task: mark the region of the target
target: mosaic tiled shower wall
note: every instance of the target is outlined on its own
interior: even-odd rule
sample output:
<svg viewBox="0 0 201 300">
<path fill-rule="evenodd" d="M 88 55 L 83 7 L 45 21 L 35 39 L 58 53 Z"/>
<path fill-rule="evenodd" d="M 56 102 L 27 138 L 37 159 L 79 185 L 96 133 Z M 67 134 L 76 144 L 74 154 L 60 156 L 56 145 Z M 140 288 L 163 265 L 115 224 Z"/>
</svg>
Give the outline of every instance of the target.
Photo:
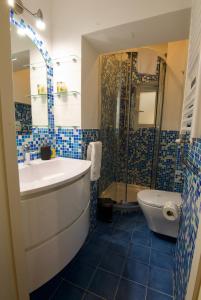
<svg viewBox="0 0 201 300">
<path fill-rule="evenodd" d="M 111 55 L 103 56 L 102 61 L 102 75 L 101 98 L 102 102 L 101 123 L 101 129 L 100 134 L 103 145 L 103 157 L 102 176 L 100 182 L 100 191 L 104 190 L 114 181 L 147 186 L 151 185 L 153 165 L 153 160 L 155 148 L 155 137 L 156 133 L 155 128 L 140 128 L 136 130 L 134 127 L 135 121 L 131 119 L 134 114 L 130 114 L 130 124 L 129 131 L 127 130 L 128 126 L 129 96 L 130 72 L 132 66 L 132 81 L 131 88 L 134 93 L 136 84 L 142 84 L 157 85 L 159 78 L 159 67 L 160 59 L 158 62 L 156 75 L 139 74 L 136 67 L 137 63 L 137 53 L 133 53 L 131 58 L 131 53 L 124 53 L 122 57 L 119 55 Z M 181 191 L 182 187 L 182 180 L 179 171 L 179 164 L 176 159 L 177 149 L 176 139 L 178 138 L 179 132 L 175 131 L 169 131 L 165 130 L 160 132 L 160 141 L 158 157 L 158 164 L 156 180 L 156 188 L 171 191 Z M 135 110 L 135 96 L 131 103 L 131 109 Z M 127 165 L 127 154 L 128 156 L 128 177 L 126 171 Z M 127 151 L 127 133 L 128 135 L 128 154 Z M 178 168 L 177 177 L 175 175 L 176 167 Z M 168 179 L 164 182 L 164 178 Z M 175 182 L 177 179 L 177 185 Z"/>
<path fill-rule="evenodd" d="M 127 180 L 129 184 L 133 184 L 133 183 L 141 185 L 150 186 L 151 182 L 152 171 L 153 155 L 154 150 L 154 146 L 155 128 L 142 128 L 135 131 L 129 131 L 129 135 L 128 140 L 129 138 L 128 157 L 128 178 Z"/>
<path fill-rule="evenodd" d="M 103 154 L 101 176 L 99 187 L 100 192 L 105 190 L 114 180 L 115 176 L 115 162 L 117 158 L 117 141 L 118 129 L 115 129 L 116 118 L 118 113 L 117 109 L 117 105 L 119 97 L 120 71 L 121 61 L 121 55 L 109 55 L 109 60 L 107 56 L 102 57 L 101 83 L 101 123 L 100 138 L 103 144 Z"/>
<path fill-rule="evenodd" d="M 191 267 L 195 246 L 196 237 L 199 223 L 199 219 L 201 218 L 201 187 L 200 172 L 197 173 L 196 169 L 200 170 L 201 166 L 201 140 L 197 138 L 188 148 L 184 153 L 184 159 L 187 159 L 190 163 L 191 167 L 185 168 L 184 173 L 184 179 L 183 200 L 183 204 L 180 223 L 180 227 L 176 250 L 176 256 L 175 279 L 175 300 L 184 300 L 186 294 L 188 281 L 189 279 Z"/>
<path fill-rule="evenodd" d="M 156 181 L 156 188 L 162 190 L 172 191 L 176 191 L 181 192 L 182 190 L 182 186 L 176 185 L 176 181 L 175 175 L 176 169 L 178 165 L 177 159 L 180 157 L 177 157 L 177 150 L 179 146 L 176 144 L 176 140 L 179 136 L 179 132 L 177 131 L 168 131 L 162 130 L 160 134 L 160 141 L 158 157 L 158 163 Z M 179 180 L 177 177 L 177 184 Z"/>
<path fill-rule="evenodd" d="M 154 145 L 155 141 L 155 128 L 141 128 L 135 132 L 133 131 L 129 132 L 129 136 L 128 173 L 128 183 L 130 184 L 134 183 L 139 185 L 150 186 L 152 174 L 153 166 Z M 178 155 L 177 158 L 177 150 L 179 146 L 175 143 L 179 135 L 179 131 L 172 131 L 162 130 L 160 133 L 160 140 L 158 156 L 158 163 L 156 175 L 156 189 L 171 191 L 176 191 L 181 192 L 183 187 L 182 173 L 175 177 L 176 171 L 178 175 L 180 164 Z"/>
<path fill-rule="evenodd" d="M 32 131 L 32 120 L 31 105 L 22 103 L 15 102 L 15 115 L 16 125 L 17 125 L 20 127 L 15 130 L 19 133 L 17 134 L 27 133 L 31 133 Z"/>
</svg>

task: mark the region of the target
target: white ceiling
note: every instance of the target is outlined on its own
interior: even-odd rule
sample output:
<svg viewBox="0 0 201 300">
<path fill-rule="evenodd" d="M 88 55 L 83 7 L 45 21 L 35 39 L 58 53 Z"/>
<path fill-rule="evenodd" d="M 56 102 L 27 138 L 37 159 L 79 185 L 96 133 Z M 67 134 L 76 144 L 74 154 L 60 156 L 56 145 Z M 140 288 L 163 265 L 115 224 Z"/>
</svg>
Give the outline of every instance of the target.
<svg viewBox="0 0 201 300">
<path fill-rule="evenodd" d="M 179 40 L 188 39 L 189 34 L 190 20 L 190 8 L 189 8 L 161 15 L 137 21 L 106 29 L 98 31 L 89 34 L 83 35 L 99 53 L 104 53 L 122 50 L 127 49 L 131 49 L 137 47 L 141 47 L 153 44 L 160 44 Z"/>
<path fill-rule="evenodd" d="M 104 29 L 136 21 L 184 9 L 191 7 L 191 0 L 118 0 L 83 0 L 85 1 L 77 0 L 51 0 L 50 2 L 52 6 L 52 27 L 53 33 L 60 34 L 70 32 L 73 34 L 79 32 L 85 34 Z M 50 0 L 43 0 L 42 2 L 48 2 Z M 61 32 L 57 32 L 59 28 Z M 41 2 L 41 0 L 34 0 L 37 1 Z M 27 1 L 33 2 L 29 0 Z"/>
<path fill-rule="evenodd" d="M 35 0 L 23 0 L 24 4 L 31 10 L 35 11 L 39 8 L 41 8 L 44 14 L 44 18 L 48 28 L 44 32 L 40 32 L 42 38 L 46 43 L 50 52 L 52 49 L 52 55 L 58 56 L 62 55 L 66 55 L 67 52 L 80 55 L 81 49 L 81 36 L 94 32 L 131 22 L 135 22 L 156 16 L 185 9 L 190 8 L 192 4 L 192 0 L 122 0 L 124 1 L 116 0 Z M 25 19 L 35 27 L 34 19 L 27 14 L 24 14 Z"/>
</svg>

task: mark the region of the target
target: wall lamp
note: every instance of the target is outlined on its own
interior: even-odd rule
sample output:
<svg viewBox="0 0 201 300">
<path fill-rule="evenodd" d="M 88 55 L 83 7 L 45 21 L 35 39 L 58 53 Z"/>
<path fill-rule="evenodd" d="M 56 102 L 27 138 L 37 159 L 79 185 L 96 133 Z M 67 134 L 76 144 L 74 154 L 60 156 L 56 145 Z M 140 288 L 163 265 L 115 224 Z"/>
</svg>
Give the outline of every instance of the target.
<svg viewBox="0 0 201 300">
<path fill-rule="evenodd" d="M 40 9 L 35 13 L 31 12 L 29 9 L 24 6 L 22 0 L 7 0 L 8 5 L 12 8 L 13 8 L 14 12 L 19 15 L 23 13 L 25 11 L 35 18 L 36 20 L 36 27 L 40 30 L 45 30 L 46 26 L 45 22 L 44 22 L 42 10 Z"/>
</svg>

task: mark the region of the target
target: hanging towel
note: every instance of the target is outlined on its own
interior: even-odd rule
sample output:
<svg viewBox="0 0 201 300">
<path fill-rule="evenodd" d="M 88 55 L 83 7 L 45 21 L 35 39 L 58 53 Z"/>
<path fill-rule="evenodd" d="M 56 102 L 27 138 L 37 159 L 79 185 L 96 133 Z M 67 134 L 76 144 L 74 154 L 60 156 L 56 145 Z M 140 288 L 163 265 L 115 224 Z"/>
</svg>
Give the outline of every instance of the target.
<svg viewBox="0 0 201 300">
<path fill-rule="evenodd" d="M 139 49 L 138 53 L 137 64 L 137 69 L 139 73 L 152 75 L 156 75 L 157 66 L 157 62 L 158 58 L 157 53 L 156 53 L 152 50 L 144 48 L 140 49 Z"/>
<path fill-rule="evenodd" d="M 90 142 L 87 149 L 87 160 L 91 160 L 91 171 L 90 180 L 93 181 L 97 181 L 100 177 L 101 166 L 102 154 L 102 143 L 100 142 Z"/>
</svg>

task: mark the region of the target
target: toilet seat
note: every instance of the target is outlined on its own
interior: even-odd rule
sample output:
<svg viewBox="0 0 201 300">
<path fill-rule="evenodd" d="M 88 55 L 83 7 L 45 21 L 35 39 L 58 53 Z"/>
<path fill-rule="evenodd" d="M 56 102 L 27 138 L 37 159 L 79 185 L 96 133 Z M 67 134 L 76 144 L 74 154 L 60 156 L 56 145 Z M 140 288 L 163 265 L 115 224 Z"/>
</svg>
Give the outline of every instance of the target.
<svg viewBox="0 0 201 300">
<path fill-rule="evenodd" d="M 138 201 L 141 202 L 146 205 L 153 207 L 162 208 L 167 201 L 172 201 L 180 207 L 181 203 L 181 193 L 163 191 L 159 190 L 142 190 L 144 191 L 140 191 L 137 196 Z"/>
</svg>

